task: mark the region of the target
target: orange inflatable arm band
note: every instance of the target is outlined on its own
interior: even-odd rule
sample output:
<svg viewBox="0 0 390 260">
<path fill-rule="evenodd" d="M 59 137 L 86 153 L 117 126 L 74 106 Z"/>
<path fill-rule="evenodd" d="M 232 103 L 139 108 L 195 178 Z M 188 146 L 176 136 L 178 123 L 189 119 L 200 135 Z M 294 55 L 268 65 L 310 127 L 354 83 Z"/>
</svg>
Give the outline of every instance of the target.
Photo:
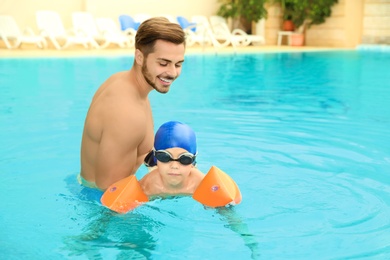
<svg viewBox="0 0 390 260">
<path fill-rule="evenodd" d="M 125 213 L 135 208 L 141 204 L 148 201 L 148 197 L 146 195 L 143 191 L 138 181 L 134 175 L 132 175 L 121 180 L 111 185 L 104 193 L 101 198 L 101 203 L 105 206 L 114 211 L 120 213 Z"/>
<path fill-rule="evenodd" d="M 218 207 L 227 206 L 228 204 L 235 205 L 240 203 L 242 199 L 241 193 L 237 185 L 231 177 L 217 167 L 212 166 L 209 171 L 206 175 L 193 194 L 193 198 L 199 202 L 207 206 L 212 207 Z"/>
<path fill-rule="evenodd" d="M 197 201 L 209 207 L 221 207 L 229 205 L 235 205 L 240 203 L 242 199 L 241 193 L 237 185 L 231 177 L 217 167 L 212 166 L 193 194 L 193 198 Z M 101 203 L 105 206 L 114 211 L 120 213 L 125 213 L 150 200 L 143 191 L 136 177 L 132 175 L 121 180 L 111 185 L 104 193 L 101 198 Z"/>
</svg>

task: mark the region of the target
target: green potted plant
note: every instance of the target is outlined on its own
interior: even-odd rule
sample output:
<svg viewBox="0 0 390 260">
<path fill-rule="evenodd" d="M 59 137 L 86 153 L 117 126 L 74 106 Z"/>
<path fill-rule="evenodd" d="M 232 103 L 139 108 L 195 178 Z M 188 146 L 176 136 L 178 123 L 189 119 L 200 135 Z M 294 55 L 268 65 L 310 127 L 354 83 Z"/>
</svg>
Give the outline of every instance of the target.
<svg viewBox="0 0 390 260">
<path fill-rule="evenodd" d="M 279 3 L 281 5 L 282 15 L 283 19 L 289 18 L 293 23 L 295 28 L 296 34 L 292 34 L 292 45 L 294 45 L 295 38 L 304 38 L 304 33 L 311 25 L 316 24 L 321 24 L 325 22 L 326 18 L 331 17 L 331 9 L 334 4 L 338 3 L 338 0 L 319 0 L 315 1 L 311 0 L 272 0 L 271 2 L 275 3 Z"/>
<path fill-rule="evenodd" d="M 280 3 L 282 13 L 282 17 L 283 21 L 282 28 L 283 31 L 294 31 L 295 27 L 293 21 L 292 22 L 293 12 L 293 8 L 292 3 L 289 2 L 284 0 L 277 0 L 274 2 Z"/>
<path fill-rule="evenodd" d="M 227 19 L 232 18 L 234 27 L 238 27 L 238 23 L 242 23 L 245 28 L 245 31 L 249 33 L 253 32 L 252 28 L 252 24 L 257 22 L 263 18 L 267 16 L 267 11 L 264 5 L 267 0 L 218 0 L 222 3 L 217 13 L 217 15 L 221 16 Z"/>
</svg>

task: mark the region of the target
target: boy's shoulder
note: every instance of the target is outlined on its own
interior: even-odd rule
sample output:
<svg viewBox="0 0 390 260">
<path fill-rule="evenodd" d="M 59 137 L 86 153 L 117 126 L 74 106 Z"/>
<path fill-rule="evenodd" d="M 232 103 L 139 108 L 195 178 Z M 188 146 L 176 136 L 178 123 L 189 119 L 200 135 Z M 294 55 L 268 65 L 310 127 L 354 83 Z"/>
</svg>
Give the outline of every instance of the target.
<svg viewBox="0 0 390 260">
<path fill-rule="evenodd" d="M 155 186 L 159 186 L 159 184 L 161 181 L 160 177 L 159 176 L 158 170 L 159 169 L 155 168 L 140 179 L 139 182 L 144 192 L 147 194 L 153 193 L 154 188 Z"/>
</svg>

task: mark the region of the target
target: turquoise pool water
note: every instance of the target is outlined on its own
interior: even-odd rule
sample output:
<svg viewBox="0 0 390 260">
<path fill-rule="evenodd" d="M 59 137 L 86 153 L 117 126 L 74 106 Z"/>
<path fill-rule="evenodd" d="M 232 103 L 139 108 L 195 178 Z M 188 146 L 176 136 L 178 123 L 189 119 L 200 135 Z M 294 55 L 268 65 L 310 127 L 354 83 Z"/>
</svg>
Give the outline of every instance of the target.
<svg viewBox="0 0 390 260">
<path fill-rule="evenodd" d="M 169 120 L 178 120 L 190 124 L 197 133 L 199 149 L 198 166 L 205 173 L 213 164 L 230 174 L 240 187 L 243 197 L 242 203 L 231 209 L 208 209 L 188 197 L 152 201 L 125 215 L 112 213 L 88 197 L 77 183 L 75 177 L 79 169 L 79 149 L 84 118 L 95 89 L 112 73 L 130 68 L 133 57 L 46 59 L 0 59 L 0 199 L 0 259 L 280 259 L 390 259 L 390 91 L 390 52 L 361 51 L 330 52 L 229 55 L 188 55 L 180 78 L 166 95 L 151 93 L 151 99 L 156 127 Z M 140 179 L 147 170 L 142 167 L 137 174 Z"/>
</svg>

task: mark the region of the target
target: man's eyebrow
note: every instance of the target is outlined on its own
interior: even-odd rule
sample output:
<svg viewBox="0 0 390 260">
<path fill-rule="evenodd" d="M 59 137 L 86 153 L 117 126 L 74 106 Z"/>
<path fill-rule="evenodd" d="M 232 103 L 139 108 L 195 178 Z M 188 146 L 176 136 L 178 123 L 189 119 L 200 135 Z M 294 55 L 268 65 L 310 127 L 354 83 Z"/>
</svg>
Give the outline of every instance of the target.
<svg viewBox="0 0 390 260">
<path fill-rule="evenodd" d="M 169 62 L 167 63 L 172 63 L 172 61 L 168 59 L 162 58 L 157 58 L 157 60 L 162 61 Z M 182 63 L 185 61 L 183 60 L 179 61 L 176 63 Z"/>
</svg>

